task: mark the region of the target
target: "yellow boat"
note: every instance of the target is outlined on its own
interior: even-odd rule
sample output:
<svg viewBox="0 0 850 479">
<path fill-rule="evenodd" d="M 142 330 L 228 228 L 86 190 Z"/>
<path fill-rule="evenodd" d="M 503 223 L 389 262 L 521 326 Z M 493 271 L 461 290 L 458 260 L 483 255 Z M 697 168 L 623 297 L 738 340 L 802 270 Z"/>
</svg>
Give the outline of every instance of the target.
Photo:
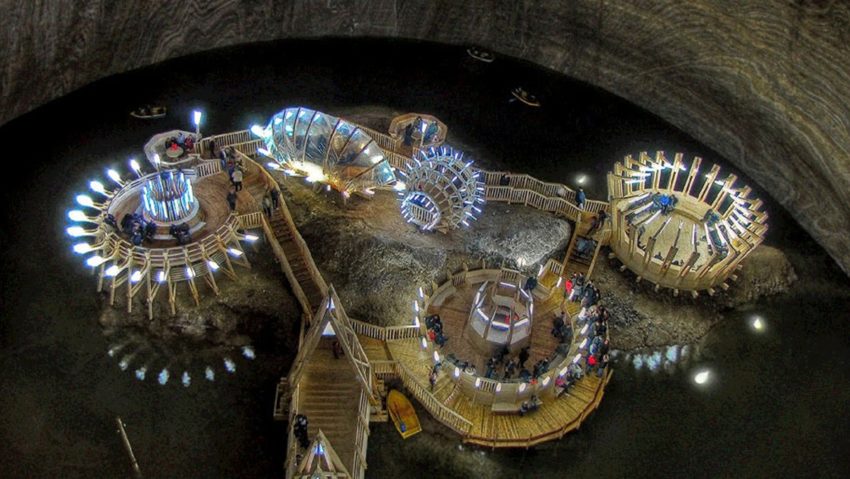
<svg viewBox="0 0 850 479">
<path fill-rule="evenodd" d="M 389 391 L 386 402 L 389 415 L 401 436 L 406 439 L 420 432 L 421 428 L 417 415 L 410 401 L 399 391 L 394 389 Z"/>
</svg>

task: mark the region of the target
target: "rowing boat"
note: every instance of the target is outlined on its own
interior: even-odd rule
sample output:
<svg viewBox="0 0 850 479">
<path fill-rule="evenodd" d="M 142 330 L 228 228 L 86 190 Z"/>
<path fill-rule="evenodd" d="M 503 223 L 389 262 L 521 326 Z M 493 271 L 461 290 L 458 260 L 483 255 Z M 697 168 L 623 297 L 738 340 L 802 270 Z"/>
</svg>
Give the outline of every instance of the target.
<svg viewBox="0 0 850 479">
<path fill-rule="evenodd" d="M 394 389 L 389 391 L 386 402 L 389 415 L 401 436 L 406 439 L 420 432 L 421 428 L 418 417 L 410 401 L 399 391 Z"/>
</svg>

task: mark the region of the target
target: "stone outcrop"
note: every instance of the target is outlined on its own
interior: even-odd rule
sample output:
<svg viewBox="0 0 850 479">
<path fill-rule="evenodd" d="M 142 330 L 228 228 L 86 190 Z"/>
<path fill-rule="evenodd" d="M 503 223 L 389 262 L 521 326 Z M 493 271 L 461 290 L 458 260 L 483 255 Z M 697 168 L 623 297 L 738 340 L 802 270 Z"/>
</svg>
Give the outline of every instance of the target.
<svg viewBox="0 0 850 479">
<path fill-rule="evenodd" d="M 850 6 L 845 2 L 807 0 L 750 2 L 742 5 L 703 0 L 688 2 L 555 1 L 405 2 L 400 0 L 262 1 L 214 0 L 206 2 L 58 1 L 3 2 L 0 35 L 0 124 L 99 78 L 190 53 L 241 43 L 296 37 L 359 36 L 413 38 L 455 44 L 473 43 L 549 67 L 613 92 L 653 112 L 725 156 L 782 203 L 847 271 L 850 259 L 850 136 Z"/>
</svg>

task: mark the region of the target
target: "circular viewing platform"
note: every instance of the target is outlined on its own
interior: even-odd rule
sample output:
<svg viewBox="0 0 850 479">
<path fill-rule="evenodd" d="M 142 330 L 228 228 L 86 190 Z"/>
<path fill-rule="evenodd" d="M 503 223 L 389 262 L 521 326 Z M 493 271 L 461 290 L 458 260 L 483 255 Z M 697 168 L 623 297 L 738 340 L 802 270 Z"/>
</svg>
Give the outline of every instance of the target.
<svg viewBox="0 0 850 479">
<path fill-rule="evenodd" d="M 749 197 L 751 188 L 734 186 L 737 178 L 733 173 L 718 180 L 720 168 L 716 164 L 705 174 L 700 173 L 701 158 L 695 157 L 689 166 L 685 164 L 683 154 L 677 153 L 670 162 L 660 150 L 653 159 L 644 151 L 636 159 L 629 155 L 607 176 L 611 198 L 612 236 L 609 245 L 617 258 L 641 279 L 646 279 L 661 287 L 687 291 L 708 290 L 711 295 L 716 287 L 729 287 L 723 282 L 732 275 L 742 260 L 762 242 L 767 229 L 767 214 L 761 210 L 762 201 Z"/>
<path fill-rule="evenodd" d="M 560 292 L 539 285 L 533 290 L 534 310 L 526 346 L 527 357 L 522 368 L 518 364 L 522 358 L 519 352 L 509 352 L 498 362 L 493 359 L 492 348 L 482 348 L 469 329 L 469 323 L 475 319 L 469 312 L 483 284 L 506 279 L 502 269 L 466 270 L 440 285 L 429 295 L 422 294 L 422 304 L 415 305 L 423 319 L 420 325 L 423 335 L 417 339 L 388 340 L 386 346 L 405 372 L 402 376 L 409 388 L 422 387 L 429 389 L 431 404 L 423 404 L 436 417 L 463 436 L 465 442 L 491 447 L 528 447 L 561 437 L 578 426 L 600 404 L 611 370 L 586 367 L 585 359 L 591 344 L 594 326 L 579 319 L 580 303 L 566 302 Z M 571 333 L 568 338 L 555 336 L 553 332 L 558 317 L 563 317 Z M 433 324 L 438 315 L 440 334 L 434 334 Z M 524 283 L 525 278 L 517 272 L 514 284 Z M 434 378 L 435 363 L 438 371 Z"/>
</svg>

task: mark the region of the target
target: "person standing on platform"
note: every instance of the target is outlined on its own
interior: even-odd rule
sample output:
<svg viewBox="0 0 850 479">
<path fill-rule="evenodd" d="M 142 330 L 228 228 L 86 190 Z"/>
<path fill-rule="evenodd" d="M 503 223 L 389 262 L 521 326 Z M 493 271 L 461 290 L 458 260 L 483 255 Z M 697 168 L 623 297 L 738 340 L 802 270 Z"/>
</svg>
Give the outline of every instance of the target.
<svg viewBox="0 0 850 479">
<path fill-rule="evenodd" d="M 524 368 L 525 363 L 529 358 L 530 356 L 529 351 L 529 347 L 527 346 L 522 348 L 519 354 L 519 367 L 520 369 Z"/>
<path fill-rule="evenodd" d="M 227 201 L 229 205 L 230 209 L 231 212 L 235 212 L 237 207 L 237 196 L 236 192 L 235 187 L 231 187 L 228 194 L 227 195 Z"/>
<path fill-rule="evenodd" d="M 280 193 L 278 189 L 276 188 L 271 188 L 270 191 L 270 197 L 272 202 L 272 206 L 273 210 L 277 209 L 279 205 L 279 197 Z"/>
<path fill-rule="evenodd" d="M 579 188 L 576 194 L 576 206 L 580 209 L 584 209 L 584 205 L 586 201 L 586 195 L 583 189 L 584 188 Z"/>
<path fill-rule="evenodd" d="M 264 195 L 262 201 L 262 206 L 263 210 L 268 218 L 271 218 L 272 214 L 272 201 L 269 195 Z"/>
<path fill-rule="evenodd" d="M 232 180 L 237 192 L 242 190 L 243 175 L 243 171 L 241 167 L 237 166 L 234 170 L 232 176 Z"/>
</svg>

